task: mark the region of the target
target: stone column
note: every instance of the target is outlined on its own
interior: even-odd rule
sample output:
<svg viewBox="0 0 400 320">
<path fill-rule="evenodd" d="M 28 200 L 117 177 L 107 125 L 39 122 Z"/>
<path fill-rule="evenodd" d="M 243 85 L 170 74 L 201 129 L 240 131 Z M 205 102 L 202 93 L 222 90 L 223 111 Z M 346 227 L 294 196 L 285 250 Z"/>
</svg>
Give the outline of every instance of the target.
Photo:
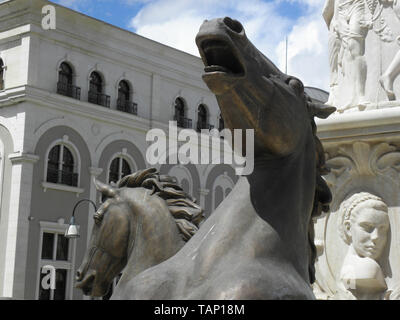
<svg viewBox="0 0 400 320">
<path fill-rule="evenodd" d="M 153 126 L 153 119 L 159 120 L 160 118 L 161 107 L 160 104 L 160 87 L 161 79 L 160 75 L 156 74 L 152 74 L 152 80 L 151 97 L 151 101 L 149 113 L 149 124 L 150 130 Z"/>
<path fill-rule="evenodd" d="M 97 191 L 95 186 L 93 182 L 93 179 L 97 178 L 103 171 L 103 169 L 102 168 L 94 167 L 89 167 L 90 177 L 89 192 L 90 196 L 90 200 L 97 204 L 97 200 L 96 197 Z M 90 215 L 88 218 L 88 228 L 87 233 L 88 235 L 87 240 L 87 244 L 89 244 L 90 239 L 94 221 Z M 93 212 L 94 208 L 93 209 L 91 205 L 89 211 L 89 212 Z"/>
<path fill-rule="evenodd" d="M 4 297 L 11 297 L 17 299 L 23 299 L 25 290 L 25 270 L 26 266 L 29 222 L 34 164 L 40 159 L 37 155 L 23 153 L 19 153 L 10 154 L 9 158 L 12 164 L 11 196 L 9 213 L 5 213 L 7 231 L 5 257 L 5 268 L 2 292 Z"/>
<path fill-rule="evenodd" d="M 199 200 L 199 204 L 203 209 L 205 212 L 206 208 L 206 198 L 209 193 L 209 189 L 201 188 L 197 191 L 199 191 L 200 198 Z"/>
</svg>

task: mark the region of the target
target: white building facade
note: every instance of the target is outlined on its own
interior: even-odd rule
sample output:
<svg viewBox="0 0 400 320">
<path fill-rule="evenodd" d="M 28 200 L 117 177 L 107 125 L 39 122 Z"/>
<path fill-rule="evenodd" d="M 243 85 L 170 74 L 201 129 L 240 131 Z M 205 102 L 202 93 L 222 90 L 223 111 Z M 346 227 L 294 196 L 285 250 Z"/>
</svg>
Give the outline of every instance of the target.
<svg viewBox="0 0 400 320">
<path fill-rule="evenodd" d="M 75 271 L 82 261 L 92 224 L 93 207 L 87 202 L 77 208 L 76 219 L 82 236 L 78 239 L 67 239 L 63 236 L 75 203 L 82 199 L 89 199 L 99 204 L 99 197 L 92 181 L 94 177 L 105 182 L 115 181 L 124 175 L 149 166 L 145 158 L 147 146 L 146 135 L 149 129 L 158 128 L 168 131 L 168 121 L 177 120 L 179 127 L 206 128 L 221 128 L 219 109 L 215 98 L 201 79 L 203 64 L 199 58 L 160 44 L 132 33 L 46 1 L 11 0 L 0 4 L 0 62 L 1 66 L 0 105 L 0 297 L 18 299 L 82 299 L 82 293 L 73 287 Z M 237 180 L 234 169 L 229 165 L 189 165 L 157 165 L 162 173 L 176 176 L 185 189 L 195 197 L 208 215 L 220 203 L 233 187 Z M 56 268 L 56 290 L 43 290 L 41 269 L 48 264 Z M 42 7 L 51 4 L 56 10 L 56 29 L 44 30 L 41 24 L 43 18 Z"/>
</svg>

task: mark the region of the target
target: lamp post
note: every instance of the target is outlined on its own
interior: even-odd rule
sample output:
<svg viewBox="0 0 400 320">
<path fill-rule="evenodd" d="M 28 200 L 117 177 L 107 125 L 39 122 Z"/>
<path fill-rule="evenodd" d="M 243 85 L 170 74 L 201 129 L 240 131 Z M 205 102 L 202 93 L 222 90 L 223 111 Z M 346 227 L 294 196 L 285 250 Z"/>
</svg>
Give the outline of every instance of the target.
<svg viewBox="0 0 400 320">
<path fill-rule="evenodd" d="M 86 201 L 91 203 L 96 211 L 97 211 L 96 205 L 95 204 L 92 200 L 88 199 L 82 199 L 76 203 L 73 209 L 72 215 L 70 221 L 70 223 L 66 231 L 64 236 L 67 238 L 76 238 L 80 237 L 80 235 L 77 227 L 75 223 L 75 211 L 78 205 L 81 203 Z"/>
</svg>

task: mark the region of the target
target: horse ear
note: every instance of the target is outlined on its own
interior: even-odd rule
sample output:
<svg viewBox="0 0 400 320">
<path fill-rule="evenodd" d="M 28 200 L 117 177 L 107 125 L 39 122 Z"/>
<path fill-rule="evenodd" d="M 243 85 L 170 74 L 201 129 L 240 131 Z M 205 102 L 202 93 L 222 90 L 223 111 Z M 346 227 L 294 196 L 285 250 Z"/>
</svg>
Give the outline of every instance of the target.
<svg viewBox="0 0 400 320">
<path fill-rule="evenodd" d="M 310 114 L 319 118 L 325 119 L 331 114 L 336 111 L 336 108 L 335 107 L 319 103 L 309 102 L 307 102 Z"/>
<path fill-rule="evenodd" d="M 110 198 L 114 197 L 116 194 L 116 189 L 111 186 L 101 182 L 94 178 L 93 180 L 97 190 L 101 192 L 104 195 Z"/>
</svg>

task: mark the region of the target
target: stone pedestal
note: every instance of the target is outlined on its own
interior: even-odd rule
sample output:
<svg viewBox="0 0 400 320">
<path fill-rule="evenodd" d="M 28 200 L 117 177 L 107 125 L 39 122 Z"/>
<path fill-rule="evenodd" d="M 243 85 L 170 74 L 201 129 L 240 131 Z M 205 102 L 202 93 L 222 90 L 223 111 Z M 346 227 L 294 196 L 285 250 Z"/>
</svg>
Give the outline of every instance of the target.
<svg viewBox="0 0 400 320">
<path fill-rule="evenodd" d="M 313 288 L 318 299 L 400 299 L 400 124 L 400 104 L 392 108 L 332 115 L 329 119 L 317 121 L 318 133 L 326 152 L 327 165 L 332 171 L 325 177 L 333 194 L 330 212 L 315 222 L 315 239 L 319 255 L 316 265 L 316 283 Z M 367 238 L 373 239 L 370 244 L 363 244 L 371 255 L 360 252 L 354 243 L 359 240 L 363 241 Z M 374 210 L 365 221 L 356 217 L 354 212 L 365 212 Z M 374 247 L 379 241 L 382 246 L 381 252 L 376 254 Z M 375 202 L 367 199 L 376 197 L 381 200 Z M 344 236 L 348 230 L 349 239 Z M 387 228 L 383 227 L 387 223 Z"/>
</svg>

